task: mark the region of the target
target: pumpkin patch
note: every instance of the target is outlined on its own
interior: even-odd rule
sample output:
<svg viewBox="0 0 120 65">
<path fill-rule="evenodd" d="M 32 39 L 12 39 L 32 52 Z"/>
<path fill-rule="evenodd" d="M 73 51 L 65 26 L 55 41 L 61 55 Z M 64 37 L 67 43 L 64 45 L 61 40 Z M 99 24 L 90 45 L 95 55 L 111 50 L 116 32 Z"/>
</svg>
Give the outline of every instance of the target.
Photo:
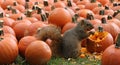
<svg viewBox="0 0 120 65">
<path fill-rule="evenodd" d="M 120 24 L 120 0 L 0 0 L 0 57 L 0 65 L 96 65 L 100 64 L 105 65 L 120 65 L 118 56 L 119 56 L 119 46 Z M 112 53 L 112 52 L 116 51 L 116 53 Z M 82 63 L 82 59 L 86 59 L 83 61 Z M 91 61 L 92 58 L 94 62 Z M 97 61 L 98 59 L 98 63 L 96 63 Z"/>
</svg>

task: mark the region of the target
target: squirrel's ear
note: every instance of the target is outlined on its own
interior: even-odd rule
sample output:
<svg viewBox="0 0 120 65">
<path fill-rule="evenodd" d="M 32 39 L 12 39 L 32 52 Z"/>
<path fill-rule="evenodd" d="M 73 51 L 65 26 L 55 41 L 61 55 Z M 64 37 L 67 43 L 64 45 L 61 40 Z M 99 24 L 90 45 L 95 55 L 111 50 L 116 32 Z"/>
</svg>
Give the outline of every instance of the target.
<svg viewBox="0 0 120 65">
<path fill-rule="evenodd" d="M 83 18 L 80 22 L 80 24 L 81 26 L 85 24 L 85 20 Z"/>
</svg>

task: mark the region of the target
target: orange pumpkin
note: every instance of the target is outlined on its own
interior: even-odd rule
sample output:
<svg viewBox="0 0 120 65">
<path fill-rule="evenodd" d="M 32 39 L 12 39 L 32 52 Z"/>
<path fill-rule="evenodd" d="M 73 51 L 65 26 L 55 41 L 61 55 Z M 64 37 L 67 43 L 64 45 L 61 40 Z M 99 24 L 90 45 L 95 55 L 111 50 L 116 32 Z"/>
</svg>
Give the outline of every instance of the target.
<svg viewBox="0 0 120 65">
<path fill-rule="evenodd" d="M 31 42 L 35 41 L 37 39 L 33 36 L 26 36 L 22 38 L 21 38 L 18 45 L 20 55 L 23 57 L 25 57 L 25 51 L 27 47 L 31 44 Z"/>
<path fill-rule="evenodd" d="M 120 58 L 118 57 L 120 54 L 120 35 L 119 33 L 117 37 L 116 38 L 116 42 L 115 40 L 116 43 L 115 44 L 110 46 L 103 52 L 101 61 L 101 65 L 119 65 L 120 63 Z"/>
<path fill-rule="evenodd" d="M 62 28 L 66 23 L 71 22 L 72 22 L 72 16 L 71 15 L 66 9 L 62 8 L 55 8 L 50 14 L 48 18 L 48 23 L 57 25 L 58 26 Z"/>
<path fill-rule="evenodd" d="M 44 42 L 42 41 L 37 41 L 39 40 L 32 42 L 27 48 L 25 52 L 25 58 L 30 64 L 31 65 L 43 65 L 47 64 L 47 62 L 51 59 L 51 55 L 52 55 L 50 47 Z"/>
<path fill-rule="evenodd" d="M 98 31 L 94 31 L 96 32 L 94 34 L 89 36 L 86 42 L 87 46 L 87 50 L 92 53 L 95 52 L 99 52 L 97 53 L 103 52 L 106 48 L 114 43 L 114 42 L 113 38 L 111 34 L 105 31 L 104 31 L 102 27 L 98 27 Z"/>
</svg>

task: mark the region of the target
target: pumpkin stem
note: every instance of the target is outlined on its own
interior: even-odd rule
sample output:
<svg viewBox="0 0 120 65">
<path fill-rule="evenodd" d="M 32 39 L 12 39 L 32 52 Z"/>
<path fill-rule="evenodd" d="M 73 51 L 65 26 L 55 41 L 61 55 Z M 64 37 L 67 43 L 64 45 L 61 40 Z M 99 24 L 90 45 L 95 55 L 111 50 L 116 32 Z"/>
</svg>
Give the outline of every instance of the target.
<svg viewBox="0 0 120 65">
<path fill-rule="evenodd" d="M 4 21 L 2 20 L 0 20 L 0 28 L 3 28 L 3 25 Z"/>
<path fill-rule="evenodd" d="M 98 26 L 98 30 L 99 32 L 103 32 L 104 30 L 102 26 Z"/>
<path fill-rule="evenodd" d="M 0 13 L 0 18 L 3 18 L 3 12 Z"/>
<path fill-rule="evenodd" d="M 35 4 L 32 8 L 32 10 L 37 10 L 37 6 Z"/>
<path fill-rule="evenodd" d="M 107 18 L 109 20 L 113 19 L 112 18 L 112 16 L 108 15 Z"/>
<path fill-rule="evenodd" d="M 12 9 L 12 14 L 17 14 L 17 13 L 16 9 Z"/>
<path fill-rule="evenodd" d="M 13 3 L 13 6 L 17 6 L 17 2 L 15 0 Z"/>
<path fill-rule="evenodd" d="M 113 17 L 117 16 L 120 12 L 120 10 L 119 12 L 118 10 L 114 12 Z"/>
<path fill-rule="evenodd" d="M 27 10 L 26 15 L 27 17 L 31 17 L 32 11 L 34 10 Z"/>
<path fill-rule="evenodd" d="M 87 13 L 87 15 L 86 19 L 90 20 L 94 20 L 94 16 L 90 13 Z"/>
<path fill-rule="evenodd" d="M 96 0 L 92 0 L 89 2 L 94 3 L 96 2 Z"/>
<path fill-rule="evenodd" d="M 54 10 L 55 8 L 55 6 L 51 6 L 51 10 Z"/>
<path fill-rule="evenodd" d="M 113 1 L 115 0 L 110 0 L 111 3 L 115 2 Z"/>
<path fill-rule="evenodd" d="M 24 0 L 27 2 L 29 2 L 29 0 Z"/>
<path fill-rule="evenodd" d="M 1 28 L 0 31 L 0 36 L 4 36 L 4 32 Z M 0 37 L 0 41 L 4 39 L 5 38 Z"/>
<path fill-rule="evenodd" d="M 58 2 L 58 0 L 54 0 L 54 3 Z"/>
<path fill-rule="evenodd" d="M 21 17 L 18 17 L 17 20 L 22 20 L 23 19 L 22 15 Z"/>
<path fill-rule="evenodd" d="M 98 4 L 98 7 L 101 7 L 102 5 L 103 4 Z"/>
<path fill-rule="evenodd" d="M 120 48 L 120 33 L 119 33 L 117 38 L 115 48 Z"/>
<path fill-rule="evenodd" d="M 29 9 L 29 3 L 28 5 L 29 0 L 26 0 L 25 7 L 25 9 Z"/>
<path fill-rule="evenodd" d="M 104 10 L 100 10 L 99 13 L 99 15 L 104 15 L 105 11 Z"/>
<path fill-rule="evenodd" d="M 37 14 L 41 14 L 42 13 L 42 9 L 38 7 L 37 8 Z"/>
<path fill-rule="evenodd" d="M 34 5 L 38 5 L 39 3 L 40 2 L 35 2 Z"/>
<path fill-rule="evenodd" d="M 104 16 L 101 20 L 102 24 L 106 24 L 107 22 L 106 23 L 106 18 Z"/>
<path fill-rule="evenodd" d="M 43 14 L 41 14 L 41 18 L 43 22 L 46 21 L 46 16 Z"/>
<path fill-rule="evenodd" d="M 105 10 L 109 10 L 109 6 L 105 6 Z"/>
<path fill-rule="evenodd" d="M 117 3 L 113 3 L 114 8 L 115 7 L 119 5 Z"/>
<path fill-rule="evenodd" d="M 67 6 L 70 7 L 72 7 L 72 3 L 71 0 L 68 0 L 67 2 Z"/>
<path fill-rule="evenodd" d="M 49 15 L 49 13 L 48 12 L 45 12 L 47 19 Z"/>
<path fill-rule="evenodd" d="M 74 15 L 72 18 L 72 23 L 76 23 L 77 19 Z"/>
<path fill-rule="evenodd" d="M 9 4 L 7 7 L 8 12 L 9 11 L 13 9 L 12 8 Z"/>
<path fill-rule="evenodd" d="M 44 0 L 44 6 L 48 6 L 49 5 L 47 0 Z"/>
</svg>

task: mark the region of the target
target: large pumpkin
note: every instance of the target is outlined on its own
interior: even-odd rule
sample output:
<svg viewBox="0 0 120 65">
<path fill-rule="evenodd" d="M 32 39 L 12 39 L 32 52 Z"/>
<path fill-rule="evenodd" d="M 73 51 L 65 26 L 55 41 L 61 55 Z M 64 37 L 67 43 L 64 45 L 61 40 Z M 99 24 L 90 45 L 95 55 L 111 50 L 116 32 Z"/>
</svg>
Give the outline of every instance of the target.
<svg viewBox="0 0 120 65">
<path fill-rule="evenodd" d="M 63 27 L 66 23 L 71 22 L 72 22 L 72 16 L 71 15 L 66 9 L 62 8 L 55 8 L 50 14 L 48 18 L 48 23 L 54 24 L 58 26 Z"/>
<path fill-rule="evenodd" d="M 6 37 L 4 37 L 3 35 L 3 31 L 1 30 L 0 29 L 0 34 L 1 36 L 2 35 L 1 37 L 0 35 L 0 56 L 1 56 L 0 59 L 0 65 L 9 64 L 13 63 L 16 58 L 18 54 L 18 47 L 16 42 L 13 38 L 9 37 L 4 36 Z"/>
<path fill-rule="evenodd" d="M 120 35 L 119 33 L 116 41 L 116 44 L 109 46 L 103 53 L 101 61 L 102 61 L 101 65 L 120 65 L 120 57 L 119 59 L 120 51 Z"/>
<path fill-rule="evenodd" d="M 42 41 L 37 41 L 39 40 L 32 42 L 27 48 L 25 53 L 25 57 L 26 59 L 30 64 L 31 65 L 44 65 L 51 59 L 51 55 L 52 55 L 50 47 L 44 42 Z"/>
</svg>

